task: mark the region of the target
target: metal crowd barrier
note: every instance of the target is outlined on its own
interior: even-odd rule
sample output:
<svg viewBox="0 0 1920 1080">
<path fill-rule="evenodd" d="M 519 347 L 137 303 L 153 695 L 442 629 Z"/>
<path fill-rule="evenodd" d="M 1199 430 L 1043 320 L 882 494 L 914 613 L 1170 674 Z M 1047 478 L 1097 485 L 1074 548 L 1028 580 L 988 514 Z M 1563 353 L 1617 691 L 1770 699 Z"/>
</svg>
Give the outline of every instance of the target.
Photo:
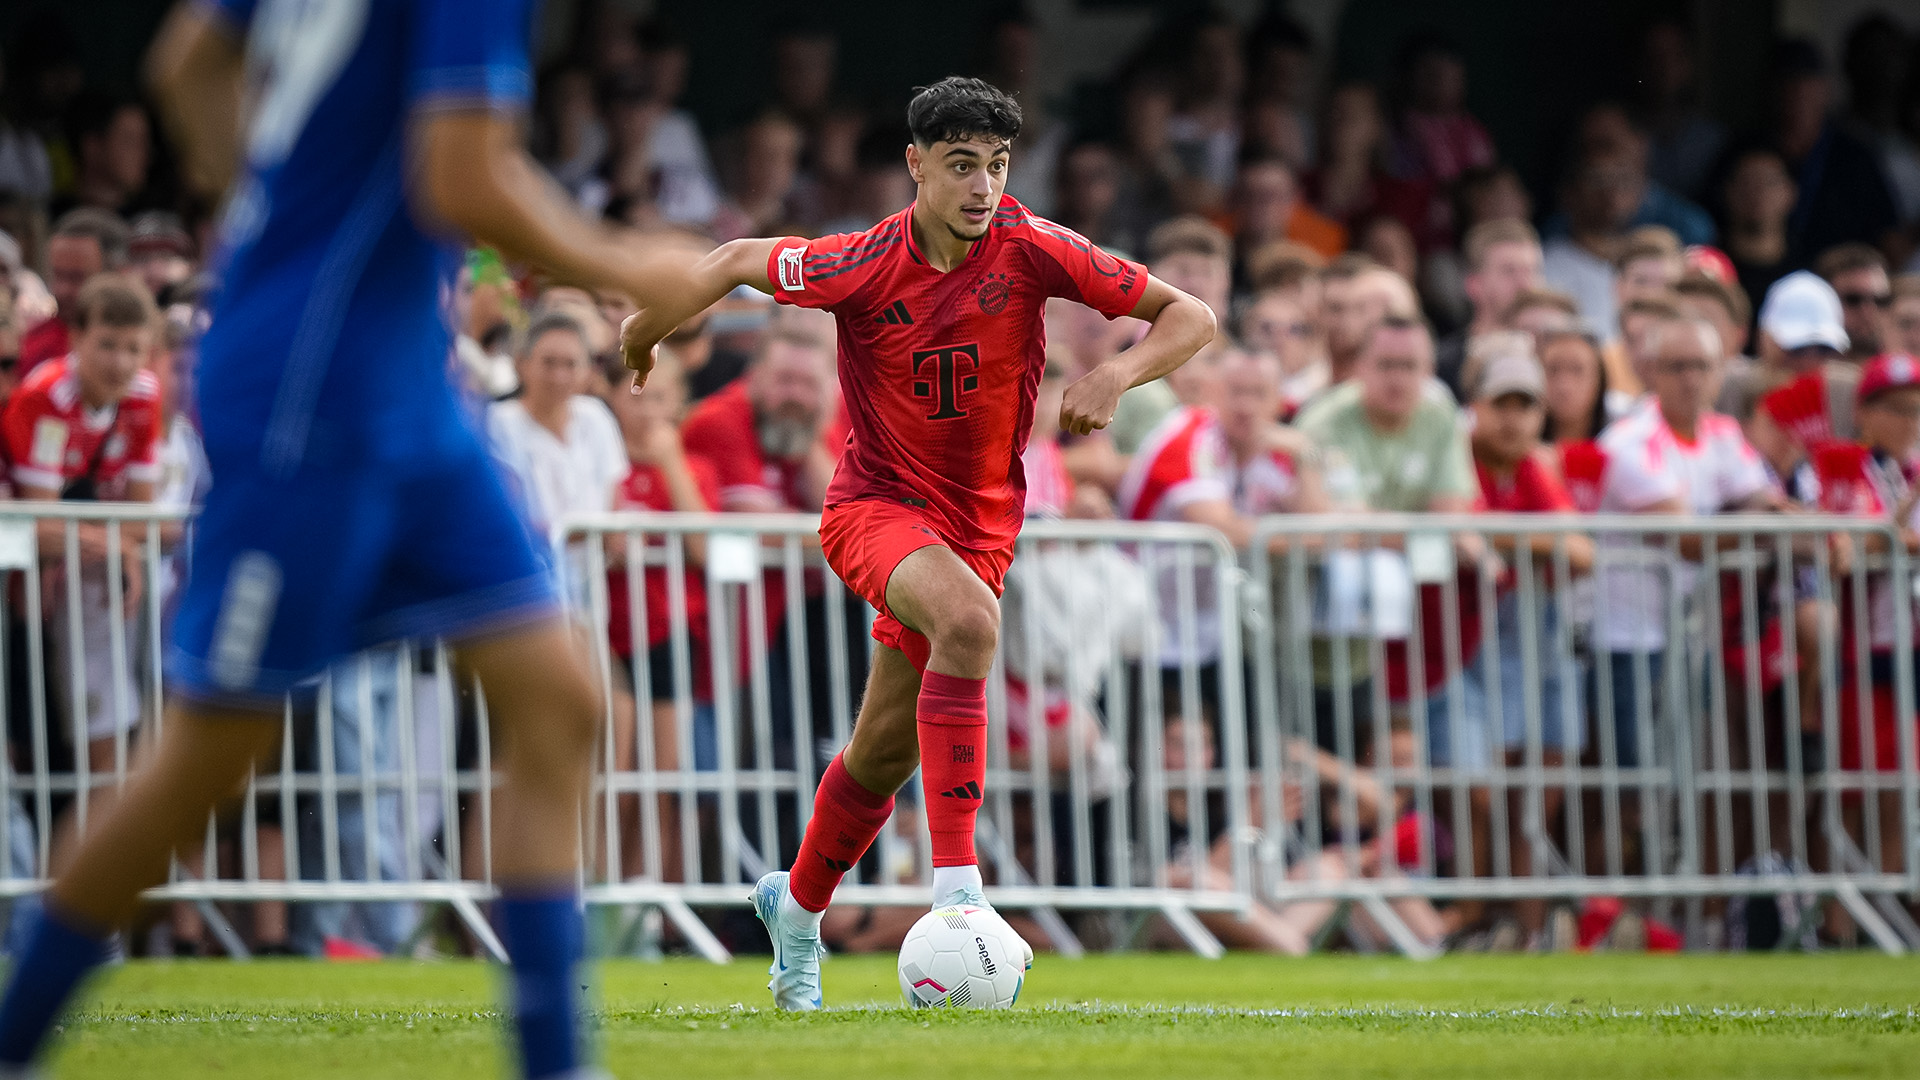
<svg viewBox="0 0 1920 1080">
<path fill-rule="evenodd" d="M 1915 755 L 1911 562 L 1896 529 L 1884 522 L 1811 516 L 1619 517 L 1520 515 L 1267 517 L 1251 543 L 1250 657 L 1261 830 L 1291 841 L 1263 845 L 1263 894 L 1273 904 L 1328 897 L 1362 903 L 1385 922 L 1385 897 L 1476 899 L 1646 897 L 1698 939 L 1719 898 L 1787 894 L 1835 897 L 1883 950 L 1920 949 L 1920 932 L 1896 898 L 1920 889 L 1920 804 Z M 1407 692 L 1390 695 L 1384 620 L 1406 639 Z M 1491 727 L 1485 750 L 1462 754 L 1456 717 L 1478 711 Z M 1589 576 L 1572 572 L 1573 536 L 1591 537 L 1596 567 Z M 1878 682 L 1891 724 L 1876 732 L 1873 696 L 1842 690 Z M 1293 818 L 1282 812 L 1278 793 L 1291 786 L 1314 793 Z M 1459 558 L 1466 537 L 1499 555 L 1497 565 Z M 1468 656 L 1462 640 L 1471 616 L 1480 619 L 1480 651 Z M 1396 839 L 1395 859 L 1372 858 L 1378 837 Z M 1412 754 L 1382 752 L 1397 738 L 1411 743 Z M 1890 732 L 1897 745 L 1855 752 Z"/>
<path fill-rule="evenodd" d="M 1911 561 L 1890 526 L 1845 518 L 1369 517 L 1266 518 L 1248 556 L 1200 526 L 1030 522 L 1007 585 L 1000 656 L 989 682 L 988 790 L 977 842 L 998 905 L 1031 915 L 1057 949 L 1082 948 L 1061 911 L 1107 912 L 1114 942 L 1135 942 L 1155 914 L 1195 951 L 1217 956 L 1220 921 L 1310 904 L 1345 906 L 1405 953 L 1430 954 L 1434 940 L 1403 912 L 1430 899 L 1497 902 L 1627 895 L 1699 933 L 1731 896 L 1832 896 L 1884 950 L 1920 947 L 1901 897 L 1919 890 L 1913 663 Z M 793 858 L 821 768 L 851 735 L 870 657 L 870 611 L 824 568 L 809 516 L 615 514 L 567 521 L 555 537 L 609 716 L 587 825 L 586 898 L 617 916 L 616 948 L 657 940 L 663 917 L 703 956 L 727 957 L 695 907 L 743 906 L 752 880 Z M 396 951 L 420 938 L 426 905 L 449 905 L 483 947 L 501 953 L 479 905 L 491 897 L 492 758 L 485 703 L 437 642 L 378 649 L 345 662 L 285 708 L 282 755 L 151 897 L 188 905 L 232 953 L 245 953 L 220 904 L 290 902 L 305 940 L 347 927 Z M 101 502 L 0 506 L 0 570 L 8 581 L 0 646 L 9 757 L 0 775 L 1 899 L 41 889 L 67 813 L 79 824 L 163 722 L 162 630 L 187 528 L 185 515 Z M 931 858 L 918 791 L 910 783 L 873 853 L 850 873 L 837 901 L 851 908 L 924 905 Z M 1645 597 L 1651 587 L 1665 653 L 1615 663 L 1597 629 Z M 1578 536 L 1592 540 L 1594 573 L 1574 573 Z M 1390 688 L 1395 665 L 1430 694 Z"/>
<path fill-rule="evenodd" d="M 1243 910 L 1247 904 L 1252 862 L 1240 851 L 1223 873 L 1209 866 L 1207 844 L 1179 844 L 1177 834 L 1244 830 L 1247 807 L 1226 795 L 1247 785 L 1241 664 L 1219 660 L 1240 655 L 1238 557 L 1217 532 L 1181 525 L 1031 523 L 1018 541 L 1000 659 L 989 680 L 989 761 L 978 846 L 999 907 L 1032 911 L 1057 949 L 1081 950 L 1059 909 L 1159 912 L 1193 948 L 1212 955 L 1221 949 L 1194 913 Z M 680 904 L 740 904 L 757 876 L 792 860 L 820 771 L 850 736 L 868 667 L 870 611 L 823 567 L 812 516 L 617 514 L 568 521 L 561 545 L 581 574 L 609 716 L 605 775 L 589 899 L 609 903 L 662 903 L 678 925 L 693 921 Z M 910 784 L 870 857 L 848 875 L 836 904 L 920 906 L 928 902 L 931 862 L 919 792 Z M 645 641 L 651 604 L 667 603 L 670 629 L 651 662 L 642 648 L 615 655 L 607 612 L 624 598 L 630 641 Z M 1166 717 L 1215 715 L 1223 749 L 1208 762 L 1197 723 L 1167 767 Z M 651 600 L 642 575 L 626 574 L 623 597 L 609 596 L 607 570 L 645 566 L 655 577 Z M 711 665 L 714 692 L 696 701 L 697 653 Z M 702 592 L 703 623 L 685 625 L 689 591 Z M 1187 658 L 1163 672 L 1160 655 L 1178 650 Z M 1181 821 L 1169 821 L 1169 799 L 1181 803 Z"/>
</svg>

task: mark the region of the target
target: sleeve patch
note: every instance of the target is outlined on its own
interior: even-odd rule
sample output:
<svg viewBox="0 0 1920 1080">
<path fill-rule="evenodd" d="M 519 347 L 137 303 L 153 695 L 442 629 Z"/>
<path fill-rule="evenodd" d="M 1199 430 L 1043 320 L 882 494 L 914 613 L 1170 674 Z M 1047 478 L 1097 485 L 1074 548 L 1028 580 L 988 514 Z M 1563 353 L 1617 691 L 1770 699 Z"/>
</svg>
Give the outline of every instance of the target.
<svg viewBox="0 0 1920 1080">
<path fill-rule="evenodd" d="M 782 249 L 777 256 L 777 270 L 778 282 L 782 290 L 790 292 L 804 291 L 804 261 L 806 247 L 796 246 Z"/>
<path fill-rule="evenodd" d="M 55 417 L 43 417 L 36 422 L 29 457 L 32 464 L 55 471 L 60 471 L 68 439 L 68 424 Z"/>
</svg>

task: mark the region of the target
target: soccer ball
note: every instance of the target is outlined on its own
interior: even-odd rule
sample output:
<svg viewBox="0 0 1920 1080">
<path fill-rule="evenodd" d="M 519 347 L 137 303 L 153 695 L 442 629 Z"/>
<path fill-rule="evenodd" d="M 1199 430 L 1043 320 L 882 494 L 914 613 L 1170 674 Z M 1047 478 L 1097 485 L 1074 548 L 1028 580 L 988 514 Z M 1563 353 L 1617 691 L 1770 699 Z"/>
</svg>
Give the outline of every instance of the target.
<svg viewBox="0 0 1920 1080">
<path fill-rule="evenodd" d="M 902 944 L 898 965 L 899 982 L 906 1002 L 913 1007 L 1002 1009 L 1011 1007 L 1018 999 L 1029 963 L 1022 938 L 992 909 L 969 906 L 951 906 L 934 908 L 911 928 Z"/>
</svg>

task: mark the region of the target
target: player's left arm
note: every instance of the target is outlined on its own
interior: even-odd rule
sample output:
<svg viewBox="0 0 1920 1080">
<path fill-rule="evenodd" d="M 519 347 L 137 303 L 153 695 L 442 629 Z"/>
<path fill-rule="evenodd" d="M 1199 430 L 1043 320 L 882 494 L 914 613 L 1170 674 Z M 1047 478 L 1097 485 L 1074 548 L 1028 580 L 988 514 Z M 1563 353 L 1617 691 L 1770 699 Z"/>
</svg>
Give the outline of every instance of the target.
<svg viewBox="0 0 1920 1080">
<path fill-rule="evenodd" d="M 1148 332 L 1137 344 L 1093 368 L 1066 388 L 1061 415 L 1062 429 L 1080 436 L 1107 426 L 1112 420 L 1122 393 L 1173 372 L 1213 339 L 1217 321 L 1209 306 L 1195 298 L 1149 274 L 1140 298 L 1128 315 L 1151 323 Z"/>
</svg>

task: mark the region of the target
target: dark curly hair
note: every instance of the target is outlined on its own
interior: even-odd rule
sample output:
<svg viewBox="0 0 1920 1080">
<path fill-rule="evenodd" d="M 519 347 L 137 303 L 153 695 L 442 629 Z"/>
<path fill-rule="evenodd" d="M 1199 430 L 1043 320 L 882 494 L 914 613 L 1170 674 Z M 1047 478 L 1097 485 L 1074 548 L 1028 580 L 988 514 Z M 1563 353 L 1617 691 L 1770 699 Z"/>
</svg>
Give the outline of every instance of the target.
<svg viewBox="0 0 1920 1080">
<path fill-rule="evenodd" d="M 955 142 L 984 137 L 1010 144 L 1022 129 L 1022 114 L 1018 103 L 1008 94 L 980 79 L 957 76 L 951 76 L 929 86 L 919 88 L 907 107 L 907 122 L 916 143 L 925 148 L 942 141 Z"/>
</svg>

